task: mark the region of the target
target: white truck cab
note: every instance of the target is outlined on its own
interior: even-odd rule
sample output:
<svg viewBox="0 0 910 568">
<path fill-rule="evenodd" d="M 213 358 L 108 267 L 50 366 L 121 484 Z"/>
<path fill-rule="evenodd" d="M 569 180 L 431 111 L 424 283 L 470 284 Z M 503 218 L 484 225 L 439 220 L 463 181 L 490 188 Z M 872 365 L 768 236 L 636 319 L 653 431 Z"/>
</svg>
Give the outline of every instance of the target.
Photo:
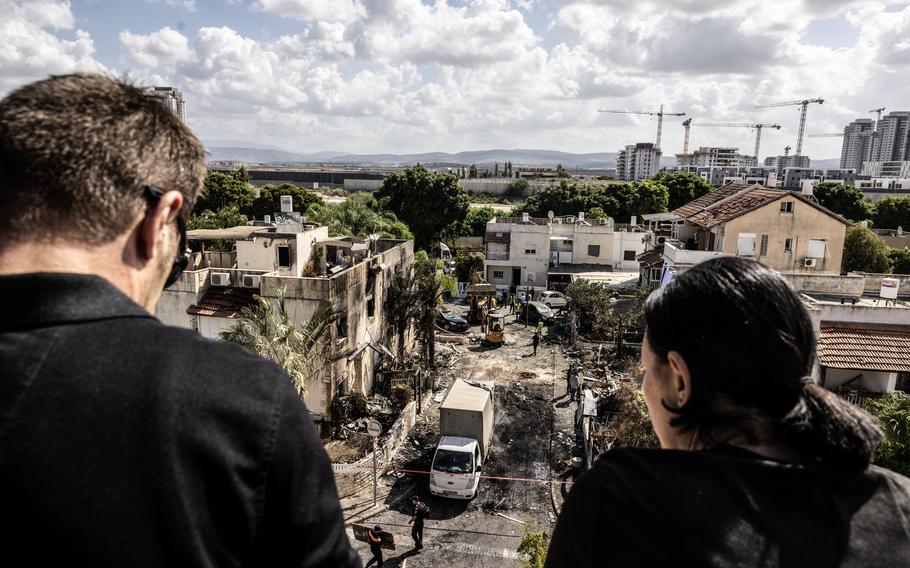
<svg viewBox="0 0 910 568">
<path fill-rule="evenodd" d="M 456 379 L 440 408 L 440 437 L 431 467 L 429 487 L 432 494 L 455 499 L 471 499 L 476 496 L 482 467 L 489 454 L 491 442 L 494 417 L 494 394 L 495 384 L 491 381 L 467 381 Z"/>
<path fill-rule="evenodd" d="M 452 436 L 443 436 L 439 441 L 431 466 L 430 481 L 430 490 L 432 494 L 451 498 L 470 499 L 475 496 L 479 482 L 482 463 L 480 448 L 476 440 L 468 438 Z"/>
</svg>

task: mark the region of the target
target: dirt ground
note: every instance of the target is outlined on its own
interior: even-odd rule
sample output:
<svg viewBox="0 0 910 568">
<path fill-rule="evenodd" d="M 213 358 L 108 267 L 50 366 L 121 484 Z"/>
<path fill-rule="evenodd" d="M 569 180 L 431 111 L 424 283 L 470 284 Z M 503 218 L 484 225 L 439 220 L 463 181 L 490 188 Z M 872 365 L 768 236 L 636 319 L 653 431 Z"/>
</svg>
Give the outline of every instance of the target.
<svg viewBox="0 0 910 568">
<path fill-rule="evenodd" d="M 431 496 L 426 473 L 391 472 L 382 477 L 379 490 L 379 507 L 372 508 L 372 489 L 342 502 L 347 523 L 381 524 L 396 537 L 397 551 L 386 551 L 386 566 L 514 566 L 518 558 L 516 550 L 526 529 L 551 531 L 563 497 L 572 478 L 571 457 L 584 453 L 575 437 L 573 424 L 575 405 L 567 398 L 565 375 L 568 364 L 560 344 L 542 342 L 535 356 L 530 342 L 535 327 L 513 322 L 510 316 L 506 325 L 507 344 L 494 349 L 477 344 L 456 346 L 451 367 L 441 369 L 435 392 L 439 401 L 456 378 L 491 380 L 496 382 L 494 441 L 482 474 L 505 479 L 482 479 L 476 498 L 467 502 Z M 431 397 L 394 463 L 395 468 L 423 472 L 428 471 L 438 437 L 438 402 Z M 409 523 L 409 498 L 416 493 L 431 506 L 431 517 L 425 522 L 424 549 L 418 554 L 413 554 Z M 448 344 L 437 344 L 438 359 L 445 360 L 454 349 Z M 370 556 L 366 544 L 353 541 L 365 562 Z M 464 314 L 466 305 L 453 305 L 454 309 Z"/>
</svg>

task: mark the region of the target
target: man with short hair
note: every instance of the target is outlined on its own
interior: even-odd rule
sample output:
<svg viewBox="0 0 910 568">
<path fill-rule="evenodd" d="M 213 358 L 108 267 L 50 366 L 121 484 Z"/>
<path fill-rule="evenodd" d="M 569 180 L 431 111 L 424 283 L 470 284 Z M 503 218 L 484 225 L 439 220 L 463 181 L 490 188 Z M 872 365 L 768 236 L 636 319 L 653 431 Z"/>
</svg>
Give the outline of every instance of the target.
<svg viewBox="0 0 910 568">
<path fill-rule="evenodd" d="M 417 495 L 413 495 L 411 500 L 413 511 L 409 524 L 413 523 L 412 533 L 412 537 L 415 543 L 414 549 L 418 551 L 423 548 L 422 541 L 423 537 L 424 521 L 429 514 L 429 509 L 427 505 L 421 501 Z"/>
<path fill-rule="evenodd" d="M 160 102 L 132 86 L 97 75 L 56 76 L 22 87 L 0 101 L 0 280 L 0 529 L 5 557 L 25 559 L 29 565 L 146 566 L 361 566 L 346 536 L 329 461 L 307 411 L 287 376 L 274 364 L 227 343 L 208 340 L 191 331 L 165 326 L 152 315 L 163 287 L 176 281 L 186 263 L 185 219 L 202 190 L 204 148 L 179 119 Z"/>
</svg>

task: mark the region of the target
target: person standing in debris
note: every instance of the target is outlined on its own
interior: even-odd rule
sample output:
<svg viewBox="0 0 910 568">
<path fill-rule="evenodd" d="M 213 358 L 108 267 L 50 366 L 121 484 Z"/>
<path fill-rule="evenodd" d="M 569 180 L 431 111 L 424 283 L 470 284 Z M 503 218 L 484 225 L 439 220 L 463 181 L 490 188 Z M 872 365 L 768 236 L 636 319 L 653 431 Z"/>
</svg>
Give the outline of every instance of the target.
<svg viewBox="0 0 910 568">
<path fill-rule="evenodd" d="M 579 393 L 579 375 L 577 371 L 572 373 L 569 378 L 569 393 L 571 400 L 575 401 L 579 399 L 578 395 Z"/>
<path fill-rule="evenodd" d="M 606 549 L 612 565 L 623 566 L 906 566 L 910 555 L 907 521 L 910 516 L 910 478 L 870 464 L 884 436 L 875 418 L 811 380 L 817 340 L 812 322 L 800 296 L 780 274 L 755 261 L 737 257 L 719 257 L 695 265 L 650 295 L 644 306 L 646 329 L 641 356 L 643 368 L 642 391 L 661 449 L 620 448 L 609 450 L 574 485 L 563 507 L 548 550 L 547 568 L 602 566 Z"/>
<path fill-rule="evenodd" d="M 192 330 L 166 326 L 153 315 L 164 288 L 176 283 L 189 260 L 185 230 L 187 219 L 203 190 L 205 149 L 184 123 L 158 99 L 131 85 L 103 75 L 57 75 L 16 89 L 0 101 L 0 281 L 0 497 L 0 526 L 4 555 L 35 566 L 258 566 L 359 567 L 361 563 L 346 534 L 330 462 L 308 411 L 286 373 L 279 366 L 230 343 L 206 339 Z"/>
<path fill-rule="evenodd" d="M 382 568 L 383 564 L 383 555 L 381 545 L 382 540 L 381 535 L 383 528 L 381 525 L 375 525 L 374 528 L 369 530 L 368 533 L 369 544 L 372 557 L 365 566 L 365 568 L 369 568 L 375 561 L 377 568 Z"/>
<path fill-rule="evenodd" d="M 429 515 L 429 507 L 424 503 L 420 499 L 416 494 L 411 499 L 413 511 L 409 524 L 413 524 L 412 530 L 411 534 L 415 544 L 414 549 L 420 551 L 423 547 L 423 537 L 424 521 Z"/>
<path fill-rule="evenodd" d="M 536 328 L 536 333 L 541 336 L 543 335 L 544 331 L 544 324 L 542 319 L 538 321 Z"/>
<path fill-rule="evenodd" d="M 540 343 L 540 334 L 536 332 L 535 332 L 532 338 L 533 351 L 533 355 L 537 356 L 536 355 L 539 343 Z"/>
</svg>

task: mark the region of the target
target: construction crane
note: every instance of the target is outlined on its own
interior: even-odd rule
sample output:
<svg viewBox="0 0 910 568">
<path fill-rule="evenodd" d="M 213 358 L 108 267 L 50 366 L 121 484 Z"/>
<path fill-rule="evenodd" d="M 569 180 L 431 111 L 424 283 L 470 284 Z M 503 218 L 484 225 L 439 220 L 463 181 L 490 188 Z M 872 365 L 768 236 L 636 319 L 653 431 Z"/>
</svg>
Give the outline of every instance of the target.
<svg viewBox="0 0 910 568">
<path fill-rule="evenodd" d="M 754 148 L 754 154 L 756 161 L 759 159 L 759 153 L 762 128 L 771 128 L 779 130 L 781 126 L 780 124 L 764 123 L 697 123 L 692 126 L 707 127 L 738 127 L 755 129 L 756 133 Z"/>
<path fill-rule="evenodd" d="M 684 139 L 684 144 L 683 153 L 684 155 L 688 154 L 688 150 L 690 129 L 691 124 L 693 119 L 689 118 L 681 123 L 683 124 L 685 130 Z"/>
<path fill-rule="evenodd" d="M 808 99 L 760 105 L 757 105 L 753 108 L 767 108 L 787 106 L 800 106 L 800 120 L 796 150 L 796 155 L 799 156 L 801 155 L 803 139 L 804 135 L 806 118 L 808 104 L 814 103 L 823 104 L 824 99 L 820 98 Z"/>
<path fill-rule="evenodd" d="M 657 137 L 655 147 L 660 148 L 661 137 L 662 133 L 662 124 L 663 116 L 685 116 L 685 113 L 677 113 L 665 112 L 663 109 L 663 104 L 658 111 L 636 111 L 613 109 L 598 109 L 598 112 L 626 114 L 638 114 L 654 116 L 658 116 Z"/>
<path fill-rule="evenodd" d="M 882 112 L 885 110 L 885 106 L 880 108 L 874 109 L 867 111 L 870 113 L 875 113 L 877 114 L 876 123 L 876 129 L 881 117 Z"/>
</svg>

